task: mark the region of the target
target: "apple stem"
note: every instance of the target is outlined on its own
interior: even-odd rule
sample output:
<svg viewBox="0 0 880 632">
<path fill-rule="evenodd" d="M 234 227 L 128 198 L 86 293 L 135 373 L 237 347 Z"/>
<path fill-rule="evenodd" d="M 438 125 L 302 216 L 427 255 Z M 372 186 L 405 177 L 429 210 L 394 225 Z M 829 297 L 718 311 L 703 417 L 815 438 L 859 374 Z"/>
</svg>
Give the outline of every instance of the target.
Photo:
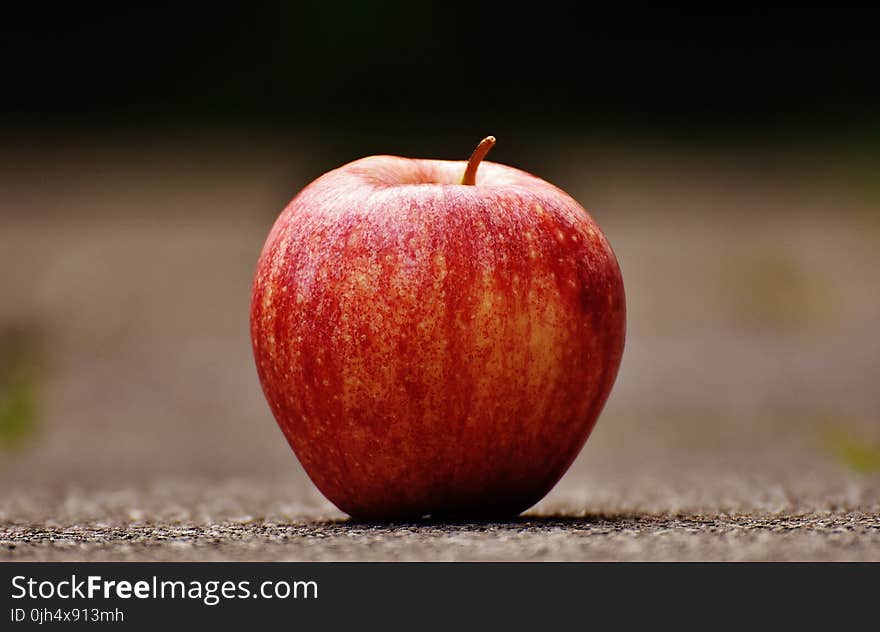
<svg viewBox="0 0 880 632">
<path fill-rule="evenodd" d="M 467 164 L 467 166 L 461 181 L 461 185 L 475 185 L 477 170 L 481 162 L 495 144 L 496 140 L 494 136 L 486 136 L 478 145 L 473 152 Z"/>
</svg>

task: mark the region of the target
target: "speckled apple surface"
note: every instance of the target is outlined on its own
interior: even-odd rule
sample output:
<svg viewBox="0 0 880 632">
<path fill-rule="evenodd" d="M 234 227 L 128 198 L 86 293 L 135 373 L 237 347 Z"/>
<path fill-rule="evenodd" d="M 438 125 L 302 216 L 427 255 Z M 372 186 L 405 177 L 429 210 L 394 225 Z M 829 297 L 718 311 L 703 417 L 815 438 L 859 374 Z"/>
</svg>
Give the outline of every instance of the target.
<svg viewBox="0 0 880 632">
<path fill-rule="evenodd" d="M 425 515 L 516 515 L 541 499 L 567 470 L 592 430 L 615 380 L 624 346 L 625 310 L 623 282 L 613 251 L 592 217 L 570 196 L 540 178 L 501 164 L 482 163 L 474 186 L 460 184 L 467 163 L 377 156 L 354 161 L 321 177 L 307 187 L 284 209 L 271 231 L 257 265 L 251 310 L 251 334 L 259 377 L 274 415 L 309 476 L 326 496 L 343 511 L 360 518 L 415 518 Z"/>
</svg>

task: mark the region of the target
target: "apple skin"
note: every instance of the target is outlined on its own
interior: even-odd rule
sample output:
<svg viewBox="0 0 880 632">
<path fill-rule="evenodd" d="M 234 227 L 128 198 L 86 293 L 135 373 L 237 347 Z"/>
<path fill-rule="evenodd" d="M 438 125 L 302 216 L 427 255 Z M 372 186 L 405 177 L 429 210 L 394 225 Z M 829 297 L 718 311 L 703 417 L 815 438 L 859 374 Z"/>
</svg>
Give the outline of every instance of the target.
<svg viewBox="0 0 880 632">
<path fill-rule="evenodd" d="M 591 432 L 617 376 L 625 339 L 625 299 L 621 273 L 610 245 L 591 216 L 565 192 L 523 170 L 483 161 L 475 185 L 459 185 L 466 162 L 374 156 L 357 160 L 321 176 L 299 193 L 280 214 L 266 241 L 257 265 L 250 315 L 253 350 L 262 388 L 279 426 L 314 484 L 342 511 L 363 520 L 407 520 L 427 516 L 465 518 L 513 517 L 539 501 L 567 471 Z"/>
</svg>

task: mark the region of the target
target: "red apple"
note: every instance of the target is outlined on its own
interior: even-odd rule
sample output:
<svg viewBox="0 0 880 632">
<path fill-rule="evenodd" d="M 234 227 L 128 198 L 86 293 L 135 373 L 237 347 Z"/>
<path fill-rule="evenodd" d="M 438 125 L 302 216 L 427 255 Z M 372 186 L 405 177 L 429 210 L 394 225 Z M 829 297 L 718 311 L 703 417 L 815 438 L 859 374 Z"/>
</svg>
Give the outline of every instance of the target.
<svg viewBox="0 0 880 632">
<path fill-rule="evenodd" d="M 283 432 L 312 481 L 338 508 L 354 517 L 372 520 L 408 519 L 426 516 L 496 517 L 517 515 L 541 499 L 568 469 L 592 430 L 617 374 L 625 338 L 625 300 L 621 273 L 610 245 L 592 217 L 570 195 L 541 179 L 512 167 L 481 161 L 495 140 L 491 136 L 482 142 L 468 162 L 374 156 L 357 160 L 321 176 L 300 192 L 280 214 L 266 241 L 257 266 L 250 313 L 253 350 L 264 393 Z"/>
</svg>

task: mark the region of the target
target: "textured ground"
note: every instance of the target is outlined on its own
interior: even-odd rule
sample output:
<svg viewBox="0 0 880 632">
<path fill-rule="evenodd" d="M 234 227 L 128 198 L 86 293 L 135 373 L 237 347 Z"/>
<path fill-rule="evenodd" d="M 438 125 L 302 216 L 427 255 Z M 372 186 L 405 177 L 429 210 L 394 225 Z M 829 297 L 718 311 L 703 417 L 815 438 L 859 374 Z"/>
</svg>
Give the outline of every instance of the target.
<svg viewBox="0 0 880 632">
<path fill-rule="evenodd" d="M 247 302 L 253 264 L 276 212 L 314 173 L 296 162 L 288 147 L 221 145 L 210 151 L 175 145 L 97 148 L 68 143 L 51 151 L 6 149 L 0 158 L 0 464 L 0 559 L 304 559 L 555 559 L 880 559 L 880 336 L 876 335 L 880 314 L 880 201 L 865 164 L 770 152 L 734 156 L 604 150 L 592 144 L 536 148 L 535 169 L 573 194 L 593 211 L 617 251 L 626 281 L 629 312 L 627 349 L 617 386 L 591 440 L 560 486 L 522 519 L 508 523 L 372 525 L 349 523 L 310 486 L 274 424 L 256 382 L 247 335 Z"/>
</svg>

